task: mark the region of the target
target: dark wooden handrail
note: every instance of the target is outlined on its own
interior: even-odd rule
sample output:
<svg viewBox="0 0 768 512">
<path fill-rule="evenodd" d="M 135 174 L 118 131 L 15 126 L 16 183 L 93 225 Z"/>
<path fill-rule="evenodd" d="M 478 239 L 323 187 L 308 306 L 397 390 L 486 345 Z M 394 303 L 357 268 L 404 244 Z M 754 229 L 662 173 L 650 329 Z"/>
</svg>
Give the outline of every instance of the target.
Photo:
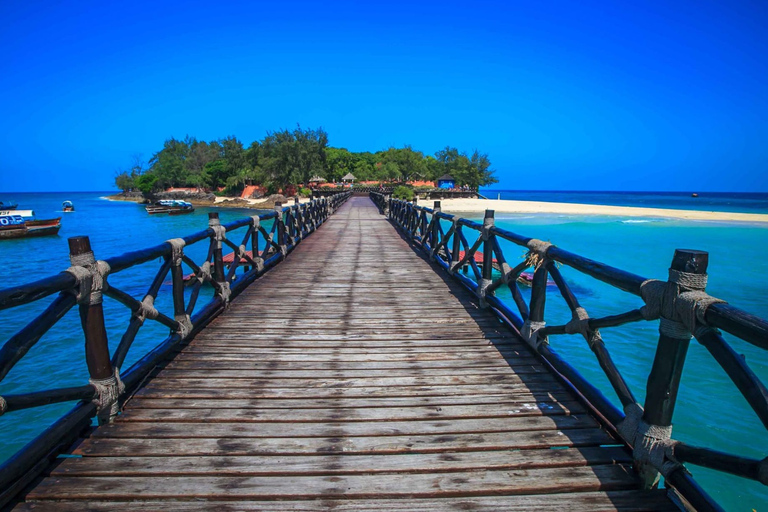
<svg viewBox="0 0 768 512">
<path fill-rule="evenodd" d="M 768 458 L 758 460 L 689 445 L 671 438 L 672 416 L 688 344 L 692 336 L 708 350 L 745 398 L 757 416 L 768 429 L 768 389 L 716 330 L 721 329 L 760 348 L 768 349 L 768 322 L 707 295 L 696 276 L 705 277 L 707 254 L 700 251 L 677 250 L 673 259 L 668 282 L 655 281 L 572 253 L 550 244 L 495 227 L 492 210 L 487 210 L 483 224 L 440 212 L 439 200 L 432 209 L 372 191 L 370 198 L 414 245 L 471 292 L 482 306 L 488 307 L 580 395 L 633 450 L 636 465 L 648 488 L 655 486 L 661 474 L 699 510 L 719 510 L 718 506 L 693 480 L 682 463 L 694 464 L 768 484 Z M 613 361 L 598 329 L 660 318 L 649 313 L 658 301 L 682 305 L 661 309 L 660 337 L 653 366 L 649 375 L 644 406 L 639 404 Z M 641 306 L 634 310 L 600 318 L 589 318 L 554 263 L 563 265 L 643 299 Z M 623 407 L 623 411 L 618 408 L 549 345 L 549 335 L 582 334 L 595 356 Z M 566 325 L 546 325 L 545 303 L 549 278 L 570 309 L 574 319 Z M 511 269 L 498 241 L 504 240 L 527 249 L 525 261 Z M 524 270 L 534 268 L 530 302 L 524 302 L 517 280 Z M 501 286 L 507 286 L 513 296 L 512 306 L 501 300 L 493 293 Z M 682 324 L 684 313 L 694 320 Z M 476 232 L 477 239 L 468 238 L 468 232 Z"/>
<path fill-rule="evenodd" d="M 222 225 L 216 212 L 209 214 L 209 228 L 185 237 L 171 240 L 152 247 L 99 261 L 95 259 L 87 236 L 69 239 L 72 267 L 65 272 L 27 284 L 0 291 L 0 310 L 17 307 L 57 294 L 43 312 L 0 346 L 0 382 L 50 328 L 78 305 L 86 344 L 85 357 L 90 376 L 88 384 L 0 396 L 0 416 L 19 410 L 76 400 L 83 401 L 0 466 L 0 509 L 47 467 L 49 462 L 70 445 L 96 415 L 101 423 L 111 421 L 116 415 L 121 404 L 131 395 L 153 368 L 171 351 L 198 332 L 225 308 L 229 302 L 257 278 L 284 259 L 306 237 L 315 231 L 352 193 L 345 191 L 332 196 L 289 207 L 276 206 L 275 211 L 238 220 Z M 156 260 L 162 261 L 146 293 L 141 300 L 109 283 L 110 276 Z M 171 334 L 122 373 L 121 368 L 137 334 L 148 319 L 170 328 Z M 103 296 L 113 299 L 131 310 L 131 317 L 119 344 L 110 356 L 102 306 Z M 171 277 L 172 309 L 166 312 L 160 311 L 153 305 L 169 273 Z M 185 248 L 206 240 L 210 243 L 205 261 L 195 262 L 185 252 Z M 205 283 L 214 288 L 213 298 L 194 313 L 201 289 Z M 182 264 L 192 270 L 192 290 L 187 301 Z M 223 255 L 224 249 L 233 251 L 232 263 L 225 264 Z M 245 232 L 239 244 L 233 241 L 235 234 L 244 228 Z M 268 220 L 273 221 L 269 232 L 261 223 Z"/>
</svg>

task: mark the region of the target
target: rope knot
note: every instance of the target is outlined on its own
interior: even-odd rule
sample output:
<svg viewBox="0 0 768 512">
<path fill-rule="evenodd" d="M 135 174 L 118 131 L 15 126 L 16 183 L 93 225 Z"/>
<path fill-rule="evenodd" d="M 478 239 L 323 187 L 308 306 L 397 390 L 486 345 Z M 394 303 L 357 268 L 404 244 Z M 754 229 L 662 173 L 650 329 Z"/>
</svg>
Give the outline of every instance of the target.
<svg viewBox="0 0 768 512">
<path fill-rule="evenodd" d="M 220 224 L 214 224 L 209 226 L 213 231 L 213 238 L 217 243 L 219 248 L 221 246 L 221 242 L 226 239 L 226 228 Z"/>
<path fill-rule="evenodd" d="M 7 402 L 1 395 L 0 397 L 0 416 L 2 416 L 7 410 Z"/>
<path fill-rule="evenodd" d="M 69 257 L 73 265 L 65 271 L 69 273 L 77 280 L 75 294 L 78 304 L 85 305 L 93 305 L 102 303 L 104 290 L 108 289 L 108 284 L 106 279 L 111 269 L 109 265 L 103 261 L 95 261 L 92 251 L 79 255 Z"/>
<path fill-rule="evenodd" d="M 572 311 L 572 318 L 565 326 L 565 332 L 568 334 L 583 334 L 585 338 L 589 338 L 589 316 L 586 310 L 582 307 L 578 307 Z"/>
<path fill-rule="evenodd" d="M 95 393 L 92 403 L 97 406 L 97 414 L 100 423 L 108 422 L 118 414 L 119 408 L 118 400 L 120 395 L 124 390 L 124 386 L 117 375 L 114 371 L 112 376 L 102 379 L 89 379 L 89 383 L 94 387 Z"/>
<path fill-rule="evenodd" d="M 551 243 L 536 239 L 531 239 L 526 244 L 529 250 L 525 257 L 528 265 L 537 269 L 548 260 L 547 250 L 554 245 Z"/>
<path fill-rule="evenodd" d="M 197 280 L 201 283 L 211 280 L 211 261 L 205 261 L 200 267 L 200 271 L 198 277 L 197 275 Z"/>
<path fill-rule="evenodd" d="M 145 319 L 149 318 L 153 320 L 157 318 L 159 314 L 158 310 L 154 306 L 154 297 L 151 295 L 146 295 L 143 299 L 139 304 L 139 306 L 135 313 L 135 317 L 143 323 Z"/>
<path fill-rule="evenodd" d="M 191 319 L 189 315 L 183 314 L 185 315 L 178 315 L 174 318 L 178 324 L 178 330 L 177 332 L 182 339 L 186 338 L 193 329 L 193 325 Z"/>
<path fill-rule="evenodd" d="M 520 330 L 520 333 L 526 343 L 536 350 L 538 351 L 539 346 L 543 343 L 548 343 L 548 340 L 546 336 L 543 337 L 539 336 L 538 331 L 544 328 L 546 324 L 545 322 L 537 322 L 526 320 Z"/>
<path fill-rule="evenodd" d="M 260 227 L 260 216 L 256 215 L 250 217 L 250 222 L 251 226 L 255 229 L 259 229 Z"/>
<path fill-rule="evenodd" d="M 222 283 L 218 283 L 218 287 L 217 292 L 221 297 L 225 305 L 229 303 L 231 294 L 230 283 L 226 281 Z"/>
<path fill-rule="evenodd" d="M 704 274 L 693 274 L 669 269 L 669 282 L 664 282 L 656 280 L 648 280 L 642 283 L 640 293 L 645 305 L 640 309 L 641 313 L 646 320 L 652 320 L 660 318 L 660 332 L 668 336 L 679 339 L 690 339 L 698 324 L 706 325 L 705 318 L 707 308 L 716 303 L 726 303 L 722 300 L 711 296 L 704 291 L 708 277 Z"/>
<path fill-rule="evenodd" d="M 165 241 L 171 246 L 171 261 L 174 266 L 180 266 L 182 262 L 183 254 L 183 249 L 187 243 L 181 238 L 176 238 Z"/>
</svg>

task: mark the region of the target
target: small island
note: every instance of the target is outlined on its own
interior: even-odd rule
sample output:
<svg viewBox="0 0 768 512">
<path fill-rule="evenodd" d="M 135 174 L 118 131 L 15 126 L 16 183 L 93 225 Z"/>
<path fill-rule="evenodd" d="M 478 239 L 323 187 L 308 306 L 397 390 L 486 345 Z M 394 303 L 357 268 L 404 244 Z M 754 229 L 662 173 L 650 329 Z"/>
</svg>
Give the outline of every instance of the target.
<svg viewBox="0 0 768 512">
<path fill-rule="evenodd" d="M 470 154 L 448 146 L 432 155 L 426 155 L 408 145 L 375 152 L 366 151 L 356 152 L 329 146 L 327 133 L 322 129 L 303 129 L 298 125 L 293 131 L 285 129 L 267 133 L 262 140 L 252 142 L 247 148 L 235 135 L 207 142 L 188 136 L 181 140 L 172 137 L 145 163 L 140 155 L 134 155 L 131 167 L 116 174 L 114 183 L 122 192 L 109 198 L 147 203 L 165 199 L 182 199 L 200 206 L 227 206 L 243 208 L 271 209 L 277 201 L 285 205 L 288 199 L 321 196 L 343 188 L 386 189 L 398 198 L 407 199 L 439 189 L 444 193 L 477 192 L 478 187 L 497 183 L 488 155 L 475 150 Z"/>
</svg>

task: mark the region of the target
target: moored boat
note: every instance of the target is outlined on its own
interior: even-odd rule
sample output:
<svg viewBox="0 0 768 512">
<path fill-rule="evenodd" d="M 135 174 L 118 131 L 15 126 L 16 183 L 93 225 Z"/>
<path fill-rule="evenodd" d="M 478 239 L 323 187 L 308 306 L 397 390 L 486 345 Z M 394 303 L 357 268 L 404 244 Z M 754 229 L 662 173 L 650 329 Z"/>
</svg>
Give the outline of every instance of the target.
<svg viewBox="0 0 768 512">
<path fill-rule="evenodd" d="M 19 215 L 2 215 L 0 218 L 0 239 L 5 239 L 52 235 L 56 235 L 61 227 L 61 216 L 54 219 L 37 220 L 27 219 Z"/>
<path fill-rule="evenodd" d="M 74 212 L 75 210 L 74 203 L 73 205 L 72 201 L 67 200 L 62 203 L 62 211 L 65 212 Z"/>
<path fill-rule="evenodd" d="M 145 208 L 148 214 L 163 214 L 176 215 L 190 213 L 194 212 L 194 206 L 189 202 L 181 200 L 161 200 L 152 205 L 147 205 Z"/>
<path fill-rule="evenodd" d="M 18 205 L 17 203 L 0 201 L 0 210 L 13 210 L 17 209 Z"/>
</svg>

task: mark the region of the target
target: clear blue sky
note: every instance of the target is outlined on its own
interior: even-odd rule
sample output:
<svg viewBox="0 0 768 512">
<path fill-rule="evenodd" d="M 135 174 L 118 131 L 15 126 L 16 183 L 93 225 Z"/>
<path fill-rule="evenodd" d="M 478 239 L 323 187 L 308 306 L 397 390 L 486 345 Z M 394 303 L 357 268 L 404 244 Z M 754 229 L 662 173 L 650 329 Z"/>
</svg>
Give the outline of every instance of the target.
<svg viewBox="0 0 768 512">
<path fill-rule="evenodd" d="M 296 126 L 326 128 L 332 145 L 360 152 L 407 144 L 430 154 L 447 145 L 488 153 L 501 182 L 496 188 L 598 190 L 768 191 L 768 1 L 590 2 L 557 1 L 457 2 L 262 2 L 120 2 L 4 0 L 0 4 L 0 192 L 43 190 L 112 190 L 115 171 L 127 167 L 134 152 L 149 158 L 168 137 L 191 135 L 206 141 L 234 134 L 247 145 L 270 130 Z"/>
</svg>

